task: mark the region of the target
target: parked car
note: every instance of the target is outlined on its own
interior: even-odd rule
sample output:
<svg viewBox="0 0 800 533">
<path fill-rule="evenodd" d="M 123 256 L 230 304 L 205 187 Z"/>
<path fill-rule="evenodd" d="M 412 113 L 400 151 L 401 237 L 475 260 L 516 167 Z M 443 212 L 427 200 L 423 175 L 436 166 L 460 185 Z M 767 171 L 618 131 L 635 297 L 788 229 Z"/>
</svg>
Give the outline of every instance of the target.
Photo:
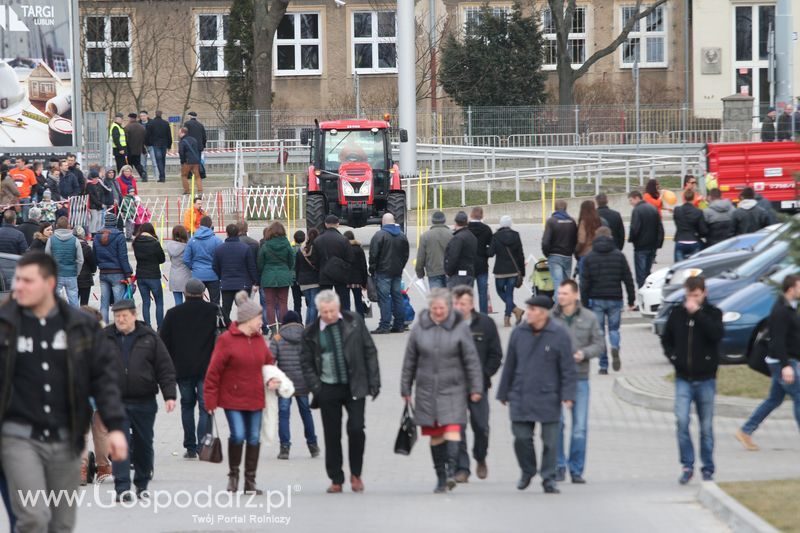
<svg viewBox="0 0 800 533">
<path fill-rule="evenodd" d="M 715 305 L 739 290 L 759 281 L 762 277 L 769 276 L 792 264 L 793 260 L 789 254 L 789 241 L 781 240 L 763 251 L 744 262 L 734 269 L 725 271 L 717 276 L 706 280 L 707 300 Z M 682 304 L 685 296 L 683 289 L 674 292 L 665 298 L 656 318 L 653 322 L 653 331 L 660 336 L 663 332 L 669 314 L 674 307 Z"/>
<path fill-rule="evenodd" d="M 12 291 L 15 274 L 16 265 L 20 257 L 19 255 L 3 253 L 0 253 L 0 301 L 4 300 Z"/>
<path fill-rule="evenodd" d="M 731 250 L 720 253 L 696 255 L 686 260 L 673 265 L 666 277 L 662 292 L 664 301 L 669 295 L 682 288 L 683 284 L 688 277 L 703 275 L 706 279 L 711 278 L 727 270 L 732 270 L 751 258 L 753 254 L 757 254 L 768 248 L 782 236 L 789 228 L 789 224 L 781 224 L 778 228 L 764 235 L 748 248 Z M 757 236 L 762 232 L 757 232 L 751 235 Z"/>
<path fill-rule="evenodd" d="M 800 270 L 799 265 L 791 264 L 768 277 L 749 285 L 721 301 L 718 305 L 723 313 L 723 320 L 725 331 L 721 344 L 720 351 L 721 358 L 724 362 L 736 364 L 746 362 L 755 341 L 766 332 L 766 321 L 775 303 L 780 295 L 780 287 L 783 280 L 787 275 L 798 274 Z"/>
<path fill-rule="evenodd" d="M 684 266 L 676 266 L 689 261 L 731 251 L 750 250 L 774 231 L 779 228 L 781 224 L 776 224 L 763 229 L 757 232 L 732 237 L 700 251 L 693 255 L 688 259 L 671 267 L 664 267 L 650 274 L 646 279 L 644 284 L 638 291 L 638 304 L 641 314 L 645 316 L 656 316 L 664 295 L 664 286 L 671 269 L 681 270 Z"/>
</svg>

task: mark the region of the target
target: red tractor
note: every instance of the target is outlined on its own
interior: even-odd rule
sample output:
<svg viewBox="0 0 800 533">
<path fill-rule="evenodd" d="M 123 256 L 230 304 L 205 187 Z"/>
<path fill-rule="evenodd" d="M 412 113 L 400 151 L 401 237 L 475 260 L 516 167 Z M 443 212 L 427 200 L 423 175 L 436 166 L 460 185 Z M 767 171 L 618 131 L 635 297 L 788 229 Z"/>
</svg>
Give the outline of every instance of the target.
<svg viewBox="0 0 800 533">
<path fill-rule="evenodd" d="M 338 216 L 341 223 L 354 228 L 372 224 L 380 224 L 382 216 L 388 212 L 393 214 L 397 223 L 405 231 L 407 207 L 406 194 L 402 187 L 398 165 L 391 159 L 390 125 L 388 121 L 354 120 L 342 120 L 319 123 L 315 121 L 315 129 L 301 132 L 301 144 L 310 146 L 310 165 L 308 171 L 306 210 L 307 228 L 324 228 L 324 219 L 329 213 Z M 406 130 L 399 130 L 400 142 L 407 142 Z"/>
</svg>

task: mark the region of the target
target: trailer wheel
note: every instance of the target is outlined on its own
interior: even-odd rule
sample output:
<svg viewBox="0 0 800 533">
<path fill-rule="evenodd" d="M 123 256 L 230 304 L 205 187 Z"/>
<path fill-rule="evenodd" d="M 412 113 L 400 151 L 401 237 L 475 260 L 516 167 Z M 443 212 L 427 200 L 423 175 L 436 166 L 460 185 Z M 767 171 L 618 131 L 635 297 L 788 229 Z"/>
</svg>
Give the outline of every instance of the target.
<svg viewBox="0 0 800 533">
<path fill-rule="evenodd" d="M 395 221 L 405 233 L 406 229 L 407 213 L 406 195 L 405 191 L 399 190 L 401 191 L 390 191 L 388 195 L 387 204 L 387 211 L 394 215 Z"/>
</svg>

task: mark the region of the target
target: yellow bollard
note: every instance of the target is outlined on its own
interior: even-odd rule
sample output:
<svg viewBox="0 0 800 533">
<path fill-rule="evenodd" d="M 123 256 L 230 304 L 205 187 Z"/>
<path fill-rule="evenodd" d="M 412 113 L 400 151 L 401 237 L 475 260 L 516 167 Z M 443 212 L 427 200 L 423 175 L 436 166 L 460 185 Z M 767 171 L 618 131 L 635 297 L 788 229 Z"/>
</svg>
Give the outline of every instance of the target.
<svg viewBox="0 0 800 533">
<path fill-rule="evenodd" d="M 285 200 L 284 204 L 285 206 L 287 225 L 287 231 L 288 235 L 291 235 L 290 214 L 289 206 L 290 196 L 290 192 L 289 187 L 290 183 L 290 179 L 288 174 L 286 174 Z"/>
<path fill-rule="evenodd" d="M 545 181 L 541 181 L 541 197 L 542 225 L 544 229 L 546 222 L 546 186 L 544 182 Z"/>
</svg>

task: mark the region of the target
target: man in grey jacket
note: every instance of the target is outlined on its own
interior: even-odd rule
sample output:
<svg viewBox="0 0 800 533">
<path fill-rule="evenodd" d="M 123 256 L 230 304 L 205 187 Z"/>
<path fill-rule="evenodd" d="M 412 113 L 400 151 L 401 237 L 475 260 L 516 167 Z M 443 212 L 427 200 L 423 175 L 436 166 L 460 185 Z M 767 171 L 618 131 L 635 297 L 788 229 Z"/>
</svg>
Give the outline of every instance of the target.
<svg viewBox="0 0 800 533">
<path fill-rule="evenodd" d="M 558 304 L 553 311 L 553 320 L 567 329 L 571 339 L 577 376 L 575 400 L 571 410 L 571 433 L 569 451 L 569 459 L 565 458 L 563 432 L 564 418 L 562 413 L 559 436 L 557 481 L 564 481 L 566 476 L 566 468 L 569 467 L 572 483 L 577 484 L 584 484 L 583 472 L 585 464 L 589 402 L 589 383 L 590 361 L 605 352 L 605 340 L 594 312 L 581 306 L 577 282 L 573 280 L 564 280 L 558 289 L 557 296 Z"/>
<path fill-rule="evenodd" d="M 452 233 L 446 224 L 446 218 L 444 213 L 436 210 L 432 215 L 432 227 L 421 236 L 415 264 L 416 276 L 421 279 L 427 274 L 430 289 L 446 287 L 446 277 L 444 267 L 444 254 L 448 243 L 452 237 Z"/>
<path fill-rule="evenodd" d="M 506 359 L 496 398 L 505 405 L 509 403 L 515 454 L 522 472 L 517 488 L 522 491 L 528 487 L 537 470 L 533 436 L 536 423 L 540 423 L 543 446 L 541 470 L 544 492 L 550 494 L 559 493 L 556 483 L 557 450 L 561 404 L 571 409 L 576 395 L 576 374 L 571 340 L 568 332 L 550 318 L 551 298 L 539 295 L 527 300 L 526 321 L 513 329 L 509 342 Z"/>
</svg>

